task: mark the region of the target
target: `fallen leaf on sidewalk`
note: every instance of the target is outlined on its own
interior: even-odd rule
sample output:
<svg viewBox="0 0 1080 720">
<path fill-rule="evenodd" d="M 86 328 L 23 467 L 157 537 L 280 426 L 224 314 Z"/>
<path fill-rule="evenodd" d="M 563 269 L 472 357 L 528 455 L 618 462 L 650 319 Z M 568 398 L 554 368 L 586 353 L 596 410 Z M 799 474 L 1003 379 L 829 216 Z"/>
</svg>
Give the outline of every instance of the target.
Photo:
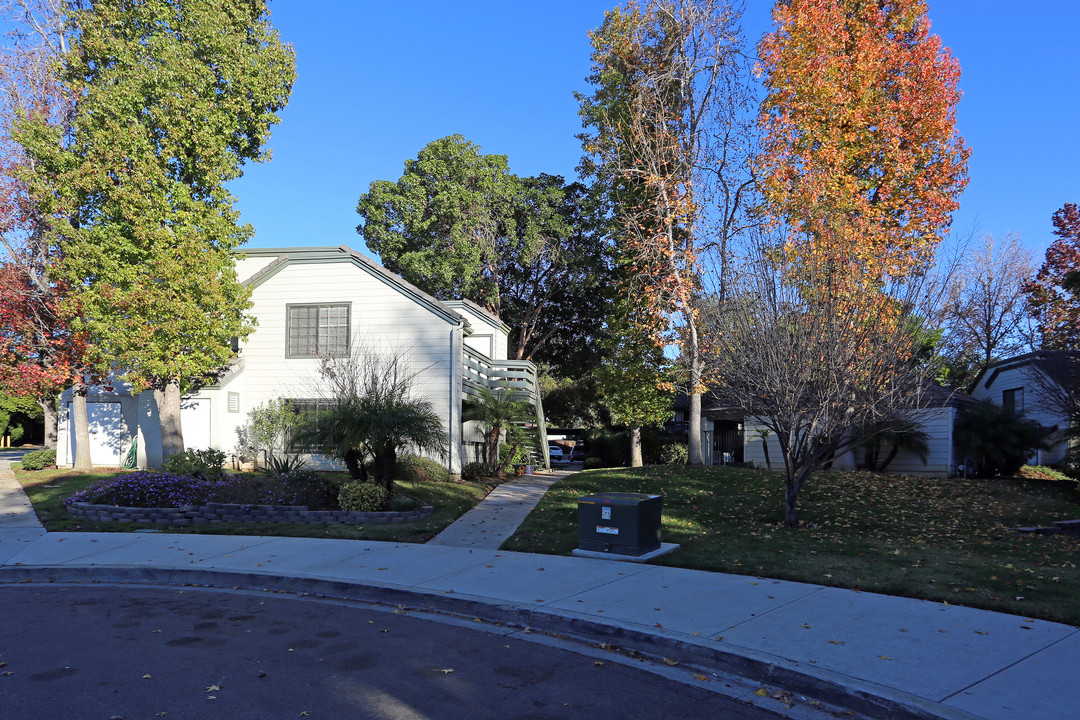
<svg viewBox="0 0 1080 720">
<path fill-rule="evenodd" d="M 829 640 L 830 645 L 831 644 L 838 645 L 844 645 L 845 643 L 844 641 L 834 640 Z"/>
<path fill-rule="evenodd" d="M 679 664 L 677 660 L 663 656 L 662 661 L 669 666 L 675 666 Z"/>
</svg>

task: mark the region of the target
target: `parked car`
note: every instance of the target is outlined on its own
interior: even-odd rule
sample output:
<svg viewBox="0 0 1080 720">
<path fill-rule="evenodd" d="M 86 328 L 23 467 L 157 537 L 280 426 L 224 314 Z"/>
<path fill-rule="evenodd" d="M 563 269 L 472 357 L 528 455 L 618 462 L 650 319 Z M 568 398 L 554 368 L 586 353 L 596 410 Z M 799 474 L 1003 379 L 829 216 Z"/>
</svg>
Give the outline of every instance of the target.
<svg viewBox="0 0 1080 720">
<path fill-rule="evenodd" d="M 570 462 L 584 461 L 586 454 L 585 448 L 583 444 L 577 444 L 571 449 Z"/>
<path fill-rule="evenodd" d="M 549 457 L 551 462 L 563 462 L 563 450 L 560 445 L 550 444 L 549 447 Z"/>
</svg>

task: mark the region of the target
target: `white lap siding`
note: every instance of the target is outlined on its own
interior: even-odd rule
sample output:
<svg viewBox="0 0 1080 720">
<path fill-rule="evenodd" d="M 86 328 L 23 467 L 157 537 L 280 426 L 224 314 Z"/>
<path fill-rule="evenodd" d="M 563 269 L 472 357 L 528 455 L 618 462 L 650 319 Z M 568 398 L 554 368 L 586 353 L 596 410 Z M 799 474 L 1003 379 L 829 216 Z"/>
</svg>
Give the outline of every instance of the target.
<svg viewBox="0 0 1080 720">
<path fill-rule="evenodd" d="M 915 417 L 929 437 L 928 444 L 930 451 L 925 465 L 916 454 L 906 451 L 900 451 L 885 470 L 891 473 L 946 477 L 955 473 L 956 462 L 952 431 L 956 408 L 946 406 L 928 409 L 915 414 Z M 764 444 L 760 434 L 761 426 L 749 421 L 745 424 L 744 459 L 748 462 L 753 462 L 755 467 L 766 468 Z M 767 443 L 772 470 L 784 470 L 783 456 L 775 434 L 769 434 Z M 855 459 L 857 466 L 865 463 L 865 452 L 861 446 L 855 449 Z M 884 445 L 879 454 L 879 459 L 886 457 L 889 451 L 888 445 Z"/>
<path fill-rule="evenodd" d="M 350 343 L 402 357 L 415 375 L 414 396 L 430 401 L 449 431 L 456 426 L 460 444 L 460 328 L 402 291 L 344 256 L 341 260 L 286 265 L 253 289 L 251 314 L 258 319 L 258 326 L 242 346 L 244 365 L 240 413 L 241 421 L 252 408 L 275 398 L 311 399 L 321 396 L 318 358 L 287 358 L 287 306 L 297 304 L 349 304 Z M 235 428 L 228 440 L 235 443 Z M 456 451 L 453 464 L 459 464 Z"/>
</svg>

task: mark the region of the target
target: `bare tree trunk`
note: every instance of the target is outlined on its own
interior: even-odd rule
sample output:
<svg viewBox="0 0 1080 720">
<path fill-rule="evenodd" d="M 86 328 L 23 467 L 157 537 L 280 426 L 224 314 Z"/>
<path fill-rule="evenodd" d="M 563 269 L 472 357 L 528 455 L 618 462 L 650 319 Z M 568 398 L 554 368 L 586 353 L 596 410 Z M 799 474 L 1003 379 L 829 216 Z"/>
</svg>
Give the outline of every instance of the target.
<svg viewBox="0 0 1080 720">
<path fill-rule="evenodd" d="M 701 441 L 701 401 L 702 397 L 700 392 L 690 393 L 689 400 L 688 441 L 688 465 L 703 465 Z"/>
<path fill-rule="evenodd" d="M 185 449 L 184 445 L 181 422 L 181 399 L 180 384 L 178 379 L 170 379 L 164 385 L 163 389 L 153 391 L 157 402 L 161 428 L 162 458 L 183 453 Z"/>
<path fill-rule="evenodd" d="M 629 430 L 630 458 L 630 467 L 643 467 L 641 435 L 641 426 L 632 426 Z"/>
<path fill-rule="evenodd" d="M 50 395 L 45 398 L 39 400 L 39 404 L 43 411 L 44 433 L 44 447 L 47 449 L 56 449 L 58 445 L 58 423 L 57 400 L 56 395 Z"/>
<path fill-rule="evenodd" d="M 701 364 L 696 333 L 696 328 L 692 328 L 692 339 L 687 350 L 692 354 L 690 368 L 689 403 L 688 432 L 688 465 L 703 465 L 703 460 L 701 442 L 701 404 L 702 396 L 700 391 L 701 379 Z"/>
<path fill-rule="evenodd" d="M 75 435 L 75 454 L 73 470 L 87 472 L 92 469 L 87 409 L 87 387 L 81 380 L 73 386 L 72 403 L 72 416 L 70 420 L 73 424 Z"/>
</svg>

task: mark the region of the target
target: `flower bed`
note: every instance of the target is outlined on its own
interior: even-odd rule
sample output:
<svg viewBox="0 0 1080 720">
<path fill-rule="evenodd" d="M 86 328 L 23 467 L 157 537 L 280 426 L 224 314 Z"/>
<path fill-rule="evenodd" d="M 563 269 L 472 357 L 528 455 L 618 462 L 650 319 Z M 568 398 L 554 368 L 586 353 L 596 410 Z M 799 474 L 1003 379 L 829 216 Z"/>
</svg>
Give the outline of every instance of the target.
<svg viewBox="0 0 1080 720">
<path fill-rule="evenodd" d="M 228 522 L 269 523 L 333 523 L 337 524 L 400 523 L 426 519 L 434 512 L 431 506 L 410 507 L 404 510 L 374 511 L 346 511 L 335 507 L 338 488 L 317 473 L 297 472 L 281 475 L 276 478 L 222 474 L 219 478 L 207 479 L 160 471 L 141 471 L 105 478 L 70 496 L 64 501 L 69 513 L 74 517 L 96 521 L 150 524 L 187 525 Z M 312 504 L 327 509 L 311 509 Z"/>
<path fill-rule="evenodd" d="M 212 502 L 201 505 L 188 505 L 176 508 L 162 507 L 157 508 L 127 507 L 75 501 L 67 504 L 68 512 L 75 517 L 100 522 L 132 522 L 142 524 L 165 524 L 175 526 L 228 522 L 271 523 L 382 524 L 412 522 L 431 517 L 433 506 L 422 506 L 411 510 L 397 511 L 363 512 L 332 510 L 311 510 L 306 506 L 246 505 Z"/>
</svg>

